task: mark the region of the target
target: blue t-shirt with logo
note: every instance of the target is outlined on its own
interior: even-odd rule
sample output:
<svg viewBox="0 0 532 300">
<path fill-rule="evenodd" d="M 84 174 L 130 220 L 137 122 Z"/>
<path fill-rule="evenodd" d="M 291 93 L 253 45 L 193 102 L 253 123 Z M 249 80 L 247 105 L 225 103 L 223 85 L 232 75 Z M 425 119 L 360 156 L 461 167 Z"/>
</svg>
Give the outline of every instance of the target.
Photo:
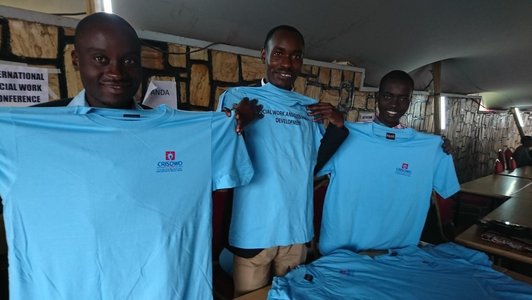
<svg viewBox="0 0 532 300">
<path fill-rule="evenodd" d="M 421 248 L 414 246 L 391 250 L 388 254 L 372 257 L 357 254 L 345 249 L 336 250 L 307 265 L 298 266 L 283 277 L 275 277 L 268 295 L 269 300 L 280 300 L 371 299 L 506 299 L 532 299 L 532 285 L 512 279 L 508 276 L 493 269 L 491 262 L 486 254 L 451 243 Z"/>
<path fill-rule="evenodd" d="M 10 296 L 15 299 L 212 299 L 211 243 L 212 231 L 212 190 L 237 186 L 248 183 L 254 173 L 243 139 L 234 133 L 235 121 L 221 113 L 180 112 L 161 105 L 158 109 L 141 111 L 81 107 L 0 109 L 0 191 L 3 201 L 9 256 Z"/>
<path fill-rule="evenodd" d="M 356 123 L 346 122 L 345 125 L 351 133 L 333 157 L 318 174 L 322 175 L 330 173 L 330 181 L 325 198 L 319 244 L 320 252 L 325 255 L 336 249 L 346 248 L 355 251 L 374 249 L 388 249 L 418 244 L 430 203 L 431 194 L 433 189 L 446 199 L 460 190 L 452 158 L 441 150 L 442 137 L 418 132 L 411 128 L 401 129 L 390 128 L 374 123 Z"/>
<path fill-rule="evenodd" d="M 233 104 L 238 103 L 245 97 L 258 100 L 259 104 L 263 105 L 263 118 L 252 123 L 245 129 L 245 141 L 256 173 L 249 185 L 235 188 L 232 217 L 228 242 L 234 247 L 253 249 L 304 243 L 312 239 L 313 235 L 312 219 L 313 215 L 313 169 L 317 159 L 317 152 L 324 128 L 309 115 L 305 106 L 315 104 L 315 100 L 294 92 L 278 88 L 269 83 L 261 87 L 239 87 L 230 89 L 221 95 L 218 108 L 226 107 L 231 108 Z"/>
</svg>

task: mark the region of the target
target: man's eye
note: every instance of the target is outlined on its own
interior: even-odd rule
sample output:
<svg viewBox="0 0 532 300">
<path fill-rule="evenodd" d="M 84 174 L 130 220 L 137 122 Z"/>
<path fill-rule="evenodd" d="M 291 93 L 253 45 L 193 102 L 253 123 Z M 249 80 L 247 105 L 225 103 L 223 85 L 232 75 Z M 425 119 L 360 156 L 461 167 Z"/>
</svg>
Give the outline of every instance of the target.
<svg viewBox="0 0 532 300">
<path fill-rule="evenodd" d="M 129 65 L 137 65 L 138 63 L 138 59 L 134 58 L 128 58 L 124 59 L 124 64 Z"/>
<path fill-rule="evenodd" d="M 392 99 L 392 96 L 388 94 L 384 94 L 383 98 L 384 96 L 384 99 L 388 100 Z"/>
<path fill-rule="evenodd" d="M 103 64 L 107 62 L 107 58 L 104 56 L 95 56 L 94 59 L 96 62 Z"/>
<path fill-rule="evenodd" d="M 409 98 L 408 97 L 402 97 L 399 99 L 401 102 L 405 102 L 409 101 Z"/>
<path fill-rule="evenodd" d="M 301 60 L 302 59 L 302 55 L 300 54 L 296 54 L 298 55 L 293 55 L 293 59 Z"/>
<path fill-rule="evenodd" d="M 283 54 L 281 52 L 275 51 L 271 54 L 274 56 L 280 56 Z"/>
</svg>

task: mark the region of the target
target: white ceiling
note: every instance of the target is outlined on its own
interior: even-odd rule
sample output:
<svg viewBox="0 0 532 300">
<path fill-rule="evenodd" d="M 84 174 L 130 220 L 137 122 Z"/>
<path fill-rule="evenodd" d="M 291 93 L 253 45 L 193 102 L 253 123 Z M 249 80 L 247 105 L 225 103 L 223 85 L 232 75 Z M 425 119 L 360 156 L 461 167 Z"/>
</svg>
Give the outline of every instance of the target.
<svg viewBox="0 0 532 300">
<path fill-rule="evenodd" d="M 44 1 L 34 0 L 1 0 L 0 5 L 1 5 L 19 8 L 47 13 L 53 14 L 56 13 L 61 13 L 84 12 L 86 9 L 85 0 L 48 0 Z"/>
<path fill-rule="evenodd" d="M 251 49 L 261 49 L 266 32 L 275 25 L 288 24 L 298 27 L 306 39 L 306 58 L 326 61 L 350 61 L 353 65 L 366 69 L 365 86 L 377 86 L 381 76 L 392 69 L 401 69 L 411 73 L 416 81 L 416 89 L 425 90 L 431 80 L 430 67 L 433 62 L 442 61 L 442 91 L 446 93 L 481 93 L 486 106 L 492 108 L 506 108 L 514 106 L 532 109 L 532 0 L 405 0 L 401 1 L 387 0 L 331 0 L 327 1 L 309 0 L 292 1 L 286 0 L 253 1 L 245 0 L 113 0 L 113 10 L 133 24 L 136 29 L 167 33 L 179 36 L 214 42 L 220 42 Z M 78 8 L 58 4 L 58 12 L 69 12 L 86 7 L 83 1 L 56 0 L 45 3 L 78 3 Z M 20 2 L 46 2 L 31 0 L 15 0 L 13 5 L 20 7 Z"/>
</svg>

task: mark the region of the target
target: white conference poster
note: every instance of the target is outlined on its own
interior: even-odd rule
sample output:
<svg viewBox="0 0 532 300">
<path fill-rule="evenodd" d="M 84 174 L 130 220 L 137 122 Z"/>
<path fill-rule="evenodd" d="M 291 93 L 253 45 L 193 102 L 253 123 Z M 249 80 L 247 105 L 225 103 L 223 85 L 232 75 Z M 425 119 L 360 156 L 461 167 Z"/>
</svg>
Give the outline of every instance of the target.
<svg viewBox="0 0 532 300">
<path fill-rule="evenodd" d="M 142 103 L 143 104 L 148 106 L 154 108 L 162 104 L 165 104 L 170 107 L 177 109 L 177 90 L 175 81 L 166 81 L 152 80 L 149 85 Z"/>
<path fill-rule="evenodd" d="M 17 107 L 22 107 L 29 106 L 49 101 L 48 86 L 48 69 L 16 65 L 0 64 L 0 106 Z"/>
</svg>

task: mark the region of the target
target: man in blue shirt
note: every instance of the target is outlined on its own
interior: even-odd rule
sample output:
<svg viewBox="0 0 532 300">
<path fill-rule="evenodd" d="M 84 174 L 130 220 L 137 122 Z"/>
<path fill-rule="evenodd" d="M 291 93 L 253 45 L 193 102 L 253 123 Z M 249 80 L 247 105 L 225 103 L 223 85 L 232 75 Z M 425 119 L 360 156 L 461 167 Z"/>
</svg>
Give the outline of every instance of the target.
<svg viewBox="0 0 532 300">
<path fill-rule="evenodd" d="M 75 34 L 74 49 L 71 53 L 74 68 L 79 71 L 84 90 L 80 93 L 81 97 L 74 99 L 67 99 L 47 102 L 36 106 L 83 106 L 130 109 L 139 109 L 143 108 L 133 99 L 142 81 L 141 52 L 140 41 L 135 31 L 127 21 L 117 15 L 104 13 L 95 13 L 84 18 L 77 25 Z"/>
<path fill-rule="evenodd" d="M 350 134 L 340 149 L 320 172 L 320 175 L 330 174 L 330 181 L 325 200 L 319 243 L 320 252 L 325 255 L 337 249 L 349 249 L 355 251 L 377 250 L 385 253 L 387 249 L 417 245 L 429 207 L 432 189 L 436 190 L 442 197 L 447 198 L 460 190 L 451 156 L 442 151 L 442 139 L 438 136 L 421 133 L 400 124 L 400 119 L 406 112 L 410 104 L 414 84 L 410 76 L 402 71 L 392 71 L 383 77 L 377 97 L 378 112 L 375 121 L 371 123 L 354 123 L 346 122 L 345 126 L 350 130 Z"/>
<path fill-rule="evenodd" d="M 229 236 L 230 249 L 235 255 L 233 263 L 233 272 L 236 297 L 267 285 L 271 275 L 282 276 L 290 269 L 305 261 L 306 257 L 306 243 L 313 238 L 312 217 L 313 170 L 318 156 L 324 156 L 324 152 L 333 152 L 347 135 L 342 114 L 328 103 L 319 103 L 315 100 L 292 91 L 294 83 L 302 68 L 304 49 L 304 38 L 298 30 L 290 26 L 283 25 L 274 28 L 267 34 L 260 58 L 266 65 L 266 76 L 261 87 L 241 87 L 230 89 L 220 97 L 218 110 L 239 103 L 243 99 L 256 99 L 263 107 L 263 119 L 246 126 L 245 139 L 255 168 L 255 176 L 248 186 L 235 189 L 234 194 L 233 210 Z M 323 128 L 316 122 L 327 119 L 330 123 L 325 136 L 337 131 L 340 139 L 322 139 L 334 147 L 318 150 L 323 134 Z"/>
<path fill-rule="evenodd" d="M 139 103 L 133 98 L 139 89 L 143 76 L 141 62 L 141 43 L 133 27 L 125 20 L 117 15 L 100 12 L 92 14 L 82 19 L 76 26 L 74 48 L 71 54 L 74 67 L 79 73 L 84 89 L 73 98 L 57 100 L 35 105 L 37 107 L 78 106 L 129 109 L 149 109 L 151 108 Z M 256 108 L 255 103 L 247 101 L 241 104 L 236 111 L 237 119 L 236 131 L 240 133 Z M 231 112 L 225 112 L 229 116 Z M 241 109 L 244 113 L 240 114 Z"/>
<path fill-rule="evenodd" d="M 135 31 L 127 21 L 116 15 L 104 13 L 95 13 L 81 20 L 76 28 L 74 50 L 71 54 L 75 69 L 79 71 L 84 88 L 79 94 L 72 98 L 47 102 L 36 106 L 49 107 L 66 106 L 125 109 L 131 109 L 142 110 L 151 108 L 135 102 L 134 97 L 139 88 L 142 78 L 142 68 L 140 62 L 141 50 L 140 41 Z M 245 116 L 239 116 L 240 109 L 245 108 L 249 111 L 254 111 L 253 102 L 247 106 L 241 104 L 236 112 L 237 118 L 236 129 L 239 133 L 246 120 Z M 209 133 L 212 126 L 207 123 L 196 123 L 208 125 L 202 129 Z M 42 109 L 37 112 L 44 112 Z"/>
</svg>

